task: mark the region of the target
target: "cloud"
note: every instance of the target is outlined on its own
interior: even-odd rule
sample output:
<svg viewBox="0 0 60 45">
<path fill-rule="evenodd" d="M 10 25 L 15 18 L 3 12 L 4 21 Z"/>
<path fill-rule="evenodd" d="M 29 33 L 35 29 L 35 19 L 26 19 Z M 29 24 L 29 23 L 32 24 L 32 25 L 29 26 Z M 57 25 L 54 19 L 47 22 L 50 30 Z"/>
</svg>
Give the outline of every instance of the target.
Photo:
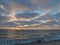
<svg viewBox="0 0 60 45">
<path fill-rule="evenodd" d="M 21 19 L 22 17 L 23 20 L 27 19 L 31 19 L 39 15 L 40 14 L 36 13 L 25 12 L 23 13 L 19 13 L 15 15 L 17 19 Z"/>
<path fill-rule="evenodd" d="M 5 9 L 8 10 L 11 2 L 9 1 L 11 0 L 0 0 L 0 5 L 4 6 Z"/>
<path fill-rule="evenodd" d="M 16 27 L 18 25 L 15 23 L 11 22 L 7 22 L 5 23 L 1 23 L 0 26 L 5 27 Z"/>
<path fill-rule="evenodd" d="M 0 23 L 3 23 L 7 21 L 8 19 L 8 17 L 4 16 L 3 17 L 0 13 Z"/>
<path fill-rule="evenodd" d="M 3 5 L 0 5 L 0 13 L 3 13 L 1 14 L 6 13 L 7 13 L 7 11 Z"/>
<path fill-rule="evenodd" d="M 59 17 L 60 13 L 59 15 L 60 11 L 60 0 L 0 0 L 0 26 L 5 26 L 10 27 L 8 26 L 13 27 L 20 27 L 18 26 L 24 27 L 25 26 L 26 27 L 30 26 L 31 28 L 33 26 L 34 27 L 38 26 L 39 27 L 46 25 L 47 26 L 60 25 L 60 15 Z M 24 26 L 22 26 L 22 25 L 23 25 Z"/>
<path fill-rule="evenodd" d="M 60 25 L 60 24 L 53 20 L 52 21 L 42 24 L 43 25 L 52 26 L 56 25 Z"/>
</svg>

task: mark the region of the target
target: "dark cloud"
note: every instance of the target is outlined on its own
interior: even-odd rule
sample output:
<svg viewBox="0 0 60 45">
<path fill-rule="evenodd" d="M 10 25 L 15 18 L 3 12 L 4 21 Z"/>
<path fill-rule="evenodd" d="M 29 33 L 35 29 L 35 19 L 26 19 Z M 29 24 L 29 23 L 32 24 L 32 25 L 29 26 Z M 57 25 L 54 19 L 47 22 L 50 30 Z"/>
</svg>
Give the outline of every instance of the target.
<svg viewBox="0 0 60 45">
<path fill-rule="evenodd" d="M 25 13 L 20 13 L 16 14 L 16 18 L 28 18 L 26 19 L 31 18 L 32 18 L 39 15 L 38 13 L 34 13 L 24 12 Z"/>
<path fill-rule="evenodd" d="M 9 19 L 5 16 L 2 16 L 0 13 L 0 23 L 3 23 L 7 21 Z"/>
<path fill-rule="evenodd" d="M 53 21 L 48 22 L 41 24 L 44 26 L 45 25 L 49 26 L 60 25 L 60 23 L 57 23 L 57 22 L 53 20 Z"/>
<path fill-rule="evenodd" d="M 6 11 L 2 8 L 0 8 L 0 14 L 6 13 Z"/>
<path fill-rule="evenodd" d="M 6 12 L 4 10 L 0 8 L 0 13 L 2 12 Z"/>
<path fill-rule="evenodd" d="M 21 25 L 28 25 L 40 23 L 41 22 L 32 21 L 28 22 L 30 21 L 13 21 L 20 24 Z"/>
<path fill-rule="evenodd" d="M 18 25 L 12 22 L 7 22 L 5 23 L 1 23 L 0 26 L 2 26 L 5 27 L 3 26 L 10 27 L 16 27 Z"/>
<path fill-rule="evenodd" d="M 59 19 L 60 17 L 60 13 L 58 13 L 54 15 L 53 14 L 52 18 Z"/>
</svg>

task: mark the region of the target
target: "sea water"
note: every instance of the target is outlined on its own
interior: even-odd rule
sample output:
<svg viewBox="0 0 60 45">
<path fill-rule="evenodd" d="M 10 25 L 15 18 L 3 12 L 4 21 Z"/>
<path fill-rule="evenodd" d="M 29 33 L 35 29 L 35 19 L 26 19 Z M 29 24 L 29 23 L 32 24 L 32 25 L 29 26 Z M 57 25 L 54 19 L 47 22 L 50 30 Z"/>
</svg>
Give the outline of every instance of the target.
<svg viewBox="0 0 60 45">
<path fill-rule="evenodd" d="M 0 30 L 0 45 L 10 45 L 19 44 L 30 43 L 38 41 L 43 41 L 41 42 L 46 41 L 44 42 L 55 40 L 60 40 L 60 30 Z"/>
</svg>

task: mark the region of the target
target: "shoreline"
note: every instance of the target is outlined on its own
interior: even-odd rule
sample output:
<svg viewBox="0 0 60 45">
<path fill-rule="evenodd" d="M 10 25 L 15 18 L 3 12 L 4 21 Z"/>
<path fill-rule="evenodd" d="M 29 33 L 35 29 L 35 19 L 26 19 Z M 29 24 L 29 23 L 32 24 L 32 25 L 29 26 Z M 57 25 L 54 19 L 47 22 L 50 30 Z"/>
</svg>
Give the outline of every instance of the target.
<svg viewBox="0 0 60 45">
<path fill-rule="evenodd" d="M 38 42 L 32 43 L 22 44 L 25 45 L 60 45 L 60 39 L 59 41 L 55 41 L 45 42 Z M 14 44 L 17 45 L 21 45 L 19 44 Z"/>
</svg>

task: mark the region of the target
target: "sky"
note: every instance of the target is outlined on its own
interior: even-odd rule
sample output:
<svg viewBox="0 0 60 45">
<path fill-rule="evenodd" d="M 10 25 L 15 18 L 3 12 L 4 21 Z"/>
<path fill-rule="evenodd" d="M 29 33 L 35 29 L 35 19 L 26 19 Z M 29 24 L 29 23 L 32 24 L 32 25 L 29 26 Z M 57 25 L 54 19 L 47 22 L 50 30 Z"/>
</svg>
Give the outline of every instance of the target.
<svg viewBox="0 0 60 45">
<path fill-rule="evenodd" d="M 60 28 L 60 0 L 0 0 L 0 29 L 3 28 L 7 28 L 11 27 L 12 29 L 12 27 L 17 28 L 19 27 L 20 28 L 24 27 L 29 28 L 29 27 L 32 28 L 55 28 L 53 27 L 58 28 Z"/>
</svg>

